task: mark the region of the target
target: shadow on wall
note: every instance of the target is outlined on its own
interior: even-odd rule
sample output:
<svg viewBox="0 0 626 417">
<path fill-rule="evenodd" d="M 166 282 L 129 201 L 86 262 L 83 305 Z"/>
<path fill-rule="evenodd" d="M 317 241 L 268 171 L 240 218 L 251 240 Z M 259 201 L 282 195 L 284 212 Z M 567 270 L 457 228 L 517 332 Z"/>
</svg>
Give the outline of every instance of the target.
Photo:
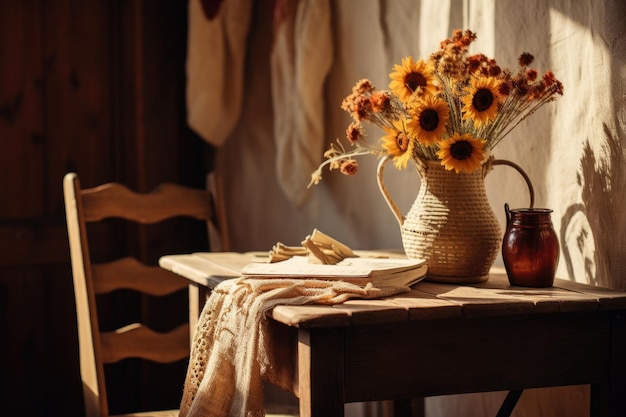
<svg viewBox="0 0 626 417">
<path fill-rule="evenodd" d="M 582 189 L 582 203 L 569 206 L 562 218 L 560 234 L 564 258 L 570 279 L 576 279 L 576 272 L 584 271 L 585 277 L 578 277 L 594 285 L 619 290 L 626 290 L 626 266 L 622 260 L 626 246 L 626 217 L 623 212 L 626 205 L 626 165 L 622 143 L 626 138 L 620 137 L 622 132 L 613 133 L 605 123 L 604 130 L 606 137 L 600 157 L 596 156 L 587 139 L 581 160 L 581 171 L 577 177 L 577 183 Z M 575 264 L 573 259 L 582 259 L 583 265 Z"/>
</svg>

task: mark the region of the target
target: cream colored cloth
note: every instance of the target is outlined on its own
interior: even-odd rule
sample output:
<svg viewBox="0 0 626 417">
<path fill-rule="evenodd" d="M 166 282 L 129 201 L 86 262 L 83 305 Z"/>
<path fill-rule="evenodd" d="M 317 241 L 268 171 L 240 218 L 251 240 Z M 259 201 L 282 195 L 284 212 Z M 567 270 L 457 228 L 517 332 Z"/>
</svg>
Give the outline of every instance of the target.
<svg viewBox="0 0 626 417">
<path fill-rule="evenodd" d="M 333 55 L 330 2 L 315 0 L 275 0 L 274 40 L 271 55 L 271 76 L 272 98 L 274 113 L 274 137 L 276 148 L 276 167 L 279 184 L 289 200 L 297 206 L 301 206 L 310 192 L 307 188 L 311 174 L 320 163 L 325 141 L 324 104 L 324 84 L 331 67 Z"/>
<path fill-rule="evenodd" d="M 324 84 L 331 67 L 333 53 L 330 2 L 315 0 L 275 0 L 274 13 L 270 79 L 273 111 L 276 173 L 281 188 L 291 202 L 300 207 L 310 192 L 307 188 L 311 174 L 321 161 L 325 141 L 324 122 Z M 207 142 L 218 147 L 224 144 L 240 117 L 246 78 L 245 74 L 249 34 L 252 22 L 253 0 L 231 0 L 221 2 L 214 18 L 210 20 L 203 11 L 199 0 L 189 0 L 189 15 L 186 100 L 189 126 Z M 255 71 L 251 65 L 248 70 Z"/>
<path fill-rule="evenodd" d="M 351 298 L 379 298 L 409 291 L 406 287 L 377 289 L 370 285 L 363 287 L 339 281 L 292 279 L 253 279 L 240 278 L 222 282 L 211 294 L 203 310 L 196 329 L 180 409 L 180 417 L 263 417 L 263 402 L 262 379 L 271 372 L 272 339 L 267 336 L 267 320 L 264 313 L 278 305 L 331 304 L 341 303 Z"/>
<path fill-rule="evenodd" d="M 247 40 L 252 13 L 253 0 L 234 0 L 224 1 L 214 6 L 219 8 L 216 14 L 211 20 L 203 10 L 200 0 L 189 0 L 188 17 L 188 38 L 186 99 L 189 126 L 207 142 L 216 146 L 221 146 L 233 130 L 241 112 L 244 89 L 244 71 Z"/>
</svg>

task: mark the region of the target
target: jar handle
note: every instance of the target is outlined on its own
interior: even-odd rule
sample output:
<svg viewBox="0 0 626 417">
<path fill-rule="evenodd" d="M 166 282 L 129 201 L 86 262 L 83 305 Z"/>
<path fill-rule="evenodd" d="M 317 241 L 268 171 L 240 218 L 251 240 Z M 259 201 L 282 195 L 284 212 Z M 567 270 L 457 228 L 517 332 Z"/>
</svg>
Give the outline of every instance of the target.
<svg viewBox="0 0 626 417">
<path fill-rule="evenodd" d="M 519 173 L 524 179 L 528 187 L 530 196 L 530 203 L 529 208 L 534 208 L 534 200 L 535 198 L 534 193 L 534 189 L 531 181 L 529 177 L 522 168 L 518 165 L 510 161 L 503 159 L 494 159 L 492 162 L 492 166 L 499 165 L 506 165 L 511 167 L 518 171 Z M 507 220 L 508 222 L 508 215 Z"/>
<path fill-rule="evenodd" d="M 506 219 L 506 227 L 508 228 L 511 218 L 511 214 L 509 206 L 509 204 L 505 202 L 504 206 Z"/>
<path fill-rule="evenodd" d="M 383 179 L 384 167 L 387 161 L 393 157 L 391 156 L 387 156 L 380 159 L 377 169 L 377 180 L 380 191 L 388 205 L 392 213 L 398 222 L 401 228 L 403 224 L 405 219 L 399 208 L 389 193 Z"/>
</svg>

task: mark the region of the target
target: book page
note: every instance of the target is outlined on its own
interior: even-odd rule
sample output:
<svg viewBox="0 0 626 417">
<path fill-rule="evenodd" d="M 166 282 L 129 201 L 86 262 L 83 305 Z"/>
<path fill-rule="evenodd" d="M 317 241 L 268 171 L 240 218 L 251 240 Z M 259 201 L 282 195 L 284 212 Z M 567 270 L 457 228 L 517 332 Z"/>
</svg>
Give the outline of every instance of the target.
<svg viewBox="0 0 626 417">
<path fill-rule="evenodd" d="M 295 256 L 284 261 L 273 263 L 260 263 L 252 262 L 243 267 L 242 274 L 248 276 L 267 276 L 300 277 L 353 278 L 361 277 L 368 278 L 416 268 L 424 264 L 423 260 L 400 258 L 347 258 L 334 265 L 328 265 L 309 262 L 308 256 Z"/>
</svg>

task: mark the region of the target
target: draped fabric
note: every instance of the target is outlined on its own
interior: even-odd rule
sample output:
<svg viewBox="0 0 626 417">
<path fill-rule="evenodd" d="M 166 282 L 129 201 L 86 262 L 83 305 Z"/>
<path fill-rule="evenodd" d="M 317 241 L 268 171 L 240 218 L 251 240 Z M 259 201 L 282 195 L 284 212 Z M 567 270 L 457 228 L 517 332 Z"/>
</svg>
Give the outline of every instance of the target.
<svg viewBox="0 0 626 417">
<path fill-rule="evenodd" d="M 320 69 L 322 103 L 311 102 L 309 117 L 325 122 L 315 128 L 316 138 L 307 139 L 279 126 L 290 113 L 288 95 L 277 101 L 272 82 L 276 69 L 274 30 L 274 8 L 280 1 L 256 0 L 252 9 L 241 90 L 245 92 L 237 120 L 219 150 L 217 164 L 224 177 L 229 219 L 229 233 L 234 250 L 269 249 L 277 240 L 294 245 L 314 227 L 328 232 L 354 249 L 401 248 L 399 228 L 376 187 L 374 158 L 361 159 L 357 176 L 346 177 L 336 172 L 325 172 L 322 182 L 299 197 L 297 187 L 310 174 L 309 157 L 322 161 L 321 153 L 296 159 L 290 152 L 310 152 L 322 142 L 323 150 L 333 140 L 343 137 L 350 118 L 339 106 L 357 79 L 368 78 L 379 88 L 386 88 L 392 67 L 408 54 L 423 59 L 455 28 L 469 28 L 479 35 L 471 51 L 484 53 L 505 67 L 515 67 L 518 54 L 529 51 L 536 57 L 533 66 L 541 73 L 550 68 L 565 85 L 565 96 L 545 106 L 515 129 L 495 150 L 495 157 L 511 160 L 522 167 L 535 185 L 536 205 L 553 209 L 552 219 L 562 247 L 558 277 L 622 290 L 626 289 L 626 215 L 626 163 L 625 159 L 626 133 L 626 3 L 621 0 L 445 0 L 314 0 L 328 7 L 331 50 L 314 52 L 331 59 L 329 68 Z M 587 415 L 586 388 L 568 388 L 526 392 L 513 416 Z M 504 202 L 515 208 L 529 205 L 525 182 L 514 170 L 498 166 L 486 177 L 487 196 L 503 228 L 505 223 Z M 462 408 L 465 415 L 480 416 L 494 414 L 504 393 L 427 399 L 429 415 L 453 414 Z M 401 172 L 389 169 L 385 173 L 385 184 L 402 210 L 407 211 L 417 195 L 420 180 L 412 168 Z M 212 109 L 203 109 L 203 117 L 215 117 Z M 296 8 L 307 2 L 291 0 Z M 276 132 L 288 132 L 278 140 Z M 368 130 L 368 135 L 377 136 L 376 130 Z"/>
<path fill-rule="evenodd" d="M 260 417 L 264 415 L 263 405 L 264 401 L 262 379 L 266 379 L 288 390 L 292 381 L 274 367 L 277 347 L 273 343 L 265 314 L 277 305 L 298 305 L 313 304 L 332 305 L 342 303 L 352 298 L 373 299 L 386 297 L 409 291 L 409 287 L 374 287 L 370 284 L 361 286 L 341 281 L 280 278 L 252 279 L 243 277 L 222 282 L 212 292 L 204 307 L 196 327 L 180 410 L 179 417 Z"/>
<path fill-rule="evenodd" d="M 324 117 L 323 86 L 332 61 L 332 47 L 330 28 L 330 6 L 327 1 L 309 0 L 274 0 L 273 9 L 270 80 L 274 125 L 273 137 L 275 143 L 276 177 L 285 195 L 295 206 L 301 206 L 308 194 L 306 187 L 312 171 L 317 167 L 324 142 Z M 204 1 L 190 1 L 189 14 L 189 41 L 187 99 L 189 125 L 205 140 L 215 146 L 222 146 L 240 116 L 242 102 L 247 96 L 243 75 L 244 69 L 255 71 L 253 62 L 246 65 L 246 55 L 252 8 L 252 0 Z"/>
<path fill-rule="evenodd" d="M 276 174 L 284 194 L 297 206 L 301 206 L 306 199 L 308 193 L 305 186 L 309 181 L 311 172 L 317 168 L 324 143 L 324 115 L 323 86 L 332 61 L 332 46 L 330 28 L 330 9 L 328 1 L 310 0 L 276 0 L 274 16 L 274 39 L 271 55 L 271 74 L 272 102 L 274 111 L 274 139 L 276 146 Z"/>
<path fill-rule="evenodd" d="M 189 2 L 188 27 L 187 89 L 186 93 L 188 125 L 210 144 L 218 146 L 222 145 L 238 121 L 244 96 L 244 70 L 246 46 L 250 25 L 253 0 L 198 0 Z"/>
</svg>

